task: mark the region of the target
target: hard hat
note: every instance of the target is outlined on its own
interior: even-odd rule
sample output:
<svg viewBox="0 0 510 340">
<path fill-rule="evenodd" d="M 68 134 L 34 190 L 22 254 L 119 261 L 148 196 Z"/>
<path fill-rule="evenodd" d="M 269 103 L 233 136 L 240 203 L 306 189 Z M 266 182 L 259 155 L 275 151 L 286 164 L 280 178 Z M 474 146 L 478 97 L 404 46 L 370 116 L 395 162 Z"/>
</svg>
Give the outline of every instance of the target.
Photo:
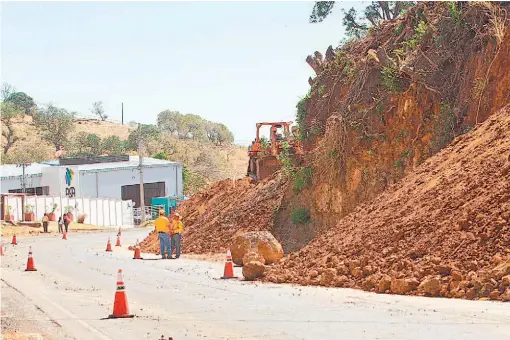
<svg viewBox="0 0 510 340">
<path fill-rule="evenodd" d="M 175 215 L 178 219 L 179 218 L 181 217 L 179 213 L 175 213 Z"/>
<path fill-rule="evenodd" d="M 165 215 L 165 211 L 164 210 L 160 210 L 159 213 L 159 215 Z"/>
</svg>

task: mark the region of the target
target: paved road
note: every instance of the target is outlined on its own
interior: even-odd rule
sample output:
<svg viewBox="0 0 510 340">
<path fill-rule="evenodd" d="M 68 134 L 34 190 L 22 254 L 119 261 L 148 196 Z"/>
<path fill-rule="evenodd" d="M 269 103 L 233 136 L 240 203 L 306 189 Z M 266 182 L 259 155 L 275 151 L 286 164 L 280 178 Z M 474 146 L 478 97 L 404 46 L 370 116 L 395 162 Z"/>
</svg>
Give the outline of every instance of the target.
<svg viewBox="0 0 510 340">
<path fill-rule="evenodd" d="M 55 236 L 45 237 L 20 238 L 18 247 L 8 246 L 7 256 L 2 257 L 2 301 L 10 302 L 2 311 L 2 324 L 8 315 L 10 324 L 31 330 L 38 327 L 51 339 L 158 339 L 163 335 L 179 340 L 184 339 L 254 339 L 275 340 L 308 339 L 502 339 L 510 337 L 510 304 L 490 302 L 438 299 L 373 294 L 354 290 L 253 283 L 231 280 L 217 280 L 222 273 L 223 264 L 189 259 L 171 260 L 157 260 L 155 255 L 142 254 L 147 260 L 132 260 L 133 253 L 127 250 L 127 246 L 144 237 L 149 230 L 131 230 L 122 233 L 123 248 L 115 247 L 113 253 L 105 253 L 107 234 L 69 234 L 67 242 Z M 116 280 L 116 270 L 123 268 L 129 306 L 136 319 L 102 320 L 112 312 Z M 32 246 L 37 272 L 25 272 L 29 244 Z M 240 268 L 235 269 L 240 276 Z"/>
</svg>

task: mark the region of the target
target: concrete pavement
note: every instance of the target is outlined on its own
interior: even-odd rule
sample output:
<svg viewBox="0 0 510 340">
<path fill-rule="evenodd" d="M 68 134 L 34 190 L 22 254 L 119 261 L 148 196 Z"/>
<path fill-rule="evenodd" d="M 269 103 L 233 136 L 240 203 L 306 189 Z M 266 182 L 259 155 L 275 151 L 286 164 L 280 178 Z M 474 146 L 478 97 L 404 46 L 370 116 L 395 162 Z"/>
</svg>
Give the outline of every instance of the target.
<svg viewBox="0 0 510 340">
<path fill-rule="evenodd" d="M 223 272 L 223 263 L 200 261 L 183 258 L 176 260 L 158 260 L 158 256 L 141 253 L 146 260 L 132 260 L 133 253 L 126 248 L 148 235 L 148 230 L 123 230 L 121 239 L 123 247 L 113 247 L 113 253 L 105 253 L 108 234 L 69 234 L 66 242 L 57 236 L 18 238 L 19 246 L 7 246 L 7 255 L 1 258 L 3 287 L 13 287 L 46 315 L 26 319 L 33 322 L 53 321 L 61 325 L 58 332 L 46 327 L 52 339 L 159 339 L 162 335 L 179 339 L 258 339 L 277 340 L 300 339 L 480 339 L 503 339 L 510 335 L 510 304 L 506 303 L 427 298 L 373 294 L 354 290 L 253 283 L 231 280 L 218 280 Z M 117 271 L 123 269 L 130 311 L 137 316 L 133 319 L 102 320 L 112 313 Z M 37 272 L 24 272 L 29 245 L 32 245 Z M 111 239 L 114 246 L 116 234 L 111 233 Z M 2 289 L 2 293 L 11 294 L 9 289 Z M 235 268 L 237 274 L 241 276 L 240 268 Z"/>
</svg>

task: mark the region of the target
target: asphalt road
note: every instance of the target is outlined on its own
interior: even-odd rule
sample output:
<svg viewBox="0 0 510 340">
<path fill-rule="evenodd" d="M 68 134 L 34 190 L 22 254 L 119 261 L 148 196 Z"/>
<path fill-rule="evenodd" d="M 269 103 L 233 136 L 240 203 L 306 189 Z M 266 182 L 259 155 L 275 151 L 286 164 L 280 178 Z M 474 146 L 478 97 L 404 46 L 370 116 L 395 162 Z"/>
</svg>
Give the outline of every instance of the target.
<svg viewBox="0 0 510 340">
<path fill-rule="evenodd" d="M 223 263 L 193 260 L 184 258 L 177 260 L 158 260 L 156 255 L 142 254 L 145 260 L 132 260 L 133 252 L 127 250 L 127 246 L 144 237 L 149 230 L 122 231 L 122 247 L 115 247 L 112 253 L 104 252 L 108 234 L 69 234 L 67 242 L 56 236 L 19 238 L 17 246 L 7 245 L 7 256 L 1 257 L 2 303 L 2 322 L 3 332 L 15 330 L 41 333 L 46 339 L 160 339 L 161 335 L 177 340 L 186 339 L 262 339 L 269 340 L 314 339 L 510 339 L 510 303 L 425 298 L 374 294 L 355 290 L 254 283 L 232 280 L 220 280 L 223 270 Z M 132 319 L 104 319 L 112 312 L 117 269 L 123 269 L 130 312 L 137 316 Z M 32 246 L 37 272 L 25 272 L 29 245 Z M 241 275 L 241 268 L 235 268 L 236 274 Z M 111 234 L 114 245 L 115 235 Z"/>
</svg>

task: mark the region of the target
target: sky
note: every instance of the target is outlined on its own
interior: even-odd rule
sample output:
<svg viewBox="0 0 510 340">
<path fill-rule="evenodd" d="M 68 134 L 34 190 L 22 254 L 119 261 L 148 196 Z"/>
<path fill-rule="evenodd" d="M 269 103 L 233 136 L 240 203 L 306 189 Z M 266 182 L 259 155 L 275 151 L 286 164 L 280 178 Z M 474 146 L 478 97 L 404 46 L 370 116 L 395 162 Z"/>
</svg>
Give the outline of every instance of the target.
<svg viewBox="0 0 510 340">
<path fill-rule="evenodd" d="M 236 143 L 245 145 L 255 138 L 255 123 L 263 121 L 294 121 L 297 101 L 309 91 L 308 78 L 315 74 L 305 61 L 307 56 L 317 50 L 324 54 L 329 45 L 336 47 L 344 36 L 341 8 L 364 7 L 365 3 L 337 2 L 332 14 L 322 23 L 312 24 L 308 21 L 314 2 L 114 2 L 1 2 L 1 80 L 15 86 L 17 90 L 29 94 L 40 105 L 51 103 L 82 115 L 89 115 L 93 102 L 102 100 L 106 112 L 112 120 L 121 121 L 121 103 L 124 102 L 124 124 L 133 121 L 155 125 L 158 113 L 166 109 L 199 115 L 208 120 L 223 123 L 233 132 Z"/>
</svg>

